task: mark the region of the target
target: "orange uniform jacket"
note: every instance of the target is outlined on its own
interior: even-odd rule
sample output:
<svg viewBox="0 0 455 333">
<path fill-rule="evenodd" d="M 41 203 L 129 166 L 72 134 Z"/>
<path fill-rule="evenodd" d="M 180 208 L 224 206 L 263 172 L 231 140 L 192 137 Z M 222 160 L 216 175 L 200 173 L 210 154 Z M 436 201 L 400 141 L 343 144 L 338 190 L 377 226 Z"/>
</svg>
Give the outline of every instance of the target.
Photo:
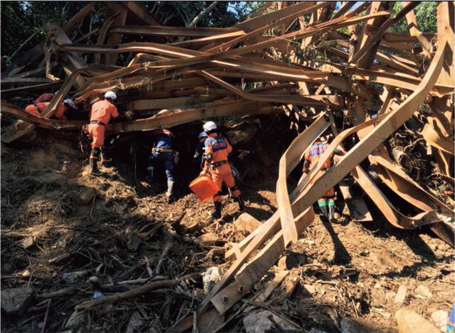
<svg viewBox="0 0 455 333">
<path fill-rule="evenodd" d="M 206 156 L 211 155 L 211 159 L 209 164 L 206 158 L 204 166 L 204 171 L 208 171 L 211 162 L 211 164 L 222 161 L 227 161 L 228 157 L 228 154 L 232 152 L 232 147 L 227 140 L 223 137 L 219 136 L 215 136 L 212 134 L 205 140 L 205 152 Z"/>
<path fill-rule="evenodd" d="M 111 117 L 115 118 L 119 115 L 116 107 L 110 102 L 106 100 L 100 100 L 92 105 L 90 120 L 90 122 L 97 122 L 105 124 L 105 125 L 109 123 Z M 92 139 L 93 140 L 91 144 L 92 148 L 98 148 L 104 146 L 104 137 L 105 129 L 103 125 L 99 124 L 88 124 L 88 132 Z"/>
<path fill-rule="evenodd" d="M 112 116 L 114 118 L 118 117 L 118 112 L 116 107 L 110 102 L 106 100 L 100 100 L 92 105 L 90 121 L 93 122 L 91 121 L 101 122 L 105 124 L 108 124 Z"/>
<path fill-rule="evenodd" d="M 54 94 L 50 93 L 45 93 L 41 95 L 33 102 L 36 104 L 44 102 L 49 102 L 53 100 Z"/>
<path fill-rule="evenodd" d="M 208 171 L 211 165 L 213 167 L 210 171 L 212 179 L 215 184 L 218 191 L 213 198 L 213 202 L 219 202 L 221 199 L 221 190 L 223 181 L 226 184 L 227 188 L 232 189 L 232 194 L 235 198 L 240 195 L 240 192 L 236 186 L 235 181 L 232 175 L 232 171 L 230 165 L 227 160 L 228 158 L 228 154 L 232 152 L 232 147 L 224 137 L 218 136 L 214 133 L 208 135 L 208 137 L 205 142 L 205 150 L 206 158 L 204 164 L 204 171 Z M 213 165 L 218 162 L 226 162 L 218 166 Z M 210 160 L 210 163 L 207 161 Z"/>
</svg>

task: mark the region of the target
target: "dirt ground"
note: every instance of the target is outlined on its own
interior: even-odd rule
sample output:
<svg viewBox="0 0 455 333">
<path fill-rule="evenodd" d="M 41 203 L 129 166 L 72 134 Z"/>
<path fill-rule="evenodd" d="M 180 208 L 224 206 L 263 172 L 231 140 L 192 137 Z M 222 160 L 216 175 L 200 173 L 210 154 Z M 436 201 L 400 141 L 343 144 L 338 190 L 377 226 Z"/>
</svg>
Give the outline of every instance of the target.
<svg viewBox="0 0 455 333">
<path fill-rule="evenodd" d="M 209 216 L 214 204 L 201 202 L 186 187 L 191 176 L 189 164 L 183 166 L 188 172 L 178 179 L 175 202 L 168 203 L 164 194 L 166 185 L 161 182 L 151 186 L 144 181 L 145 173 L 134 169 L 115 153 L 113 165 L 101 167 L 104 177 L 88 176 L 88 160 L 86 154 L 61 143 L 19 149 L 2 145 L 1 154 L 2 221 L 1 289 L 31 287 L 35 290 L 35 299 L 19 317 L 2 316 L 2 332 L 39 332 L 51 298 L 46 325 L 46 332 L 63 332 L 76 305 L 92 299 L 95 291 L 100 291 L 106 296 L 138 286 L 117 282 L 148 278 L 152 281 L 169 280 L 193 273 L 202 273 L 215 265 L 225 272 L 231 264 L 223 258 L 230 242 L 239 242 L 246 236 L 232 224 L 240 215 L 235 204 L 225 192 L 222 219 L 212 223 Z M 298 280 L 296 289 L 289 295 L 279 286 L 266 302 L 266 306 L 293 321 L 306 330 L 315 328 L 329 332 L 338 332 L 339 321 L 346 317 L 358 319 L 368 327 L 395 330 L 395 311 L 404 307 L 415 311 L 427 319 L 437 310 L 449 311 L 455 299 L 453 261 L 454 250 L 425 228 L 415 231 L 403 231 L 392 227 L 375 211 L 375 222 L 357 223 L 345 217 L 337 223 L 327 223 L 317 219 L 285 253 L 290 271 L 283 284 Z M 140 297 L 118 302 L 93 311 L 85 312 L 73 332 L 171 332 L 177 320 L 192 314 L 205 296 L 202 281 L 198 279 L 171 289 L 157 290 Z M 254 121 L 232 128 L 227 135 L 239 151 L 236 158 L 242 179 L 240 186 L 247 204 L 246 212 L 264 223 L 276 210 L 275 188 L 279 157 L 289 142 L 288 137 L 271 143 L 259 138 L 251 148 L 242 143 L 241 133 L 255 134 L 260 125 L 264 130 L 262 135 L 271 137 L 281 130 L 273 121 L 258 123 Z M 245 332 L 242 320 L 249 310 L 238 313 L 221 332 Z M 277 263 L 247 297 L 257 294 L 283 265 Z M 84 271 L 83 276 L 72 282 L 63 279 L 64 273 Z M 129 325 L 135 312 L 141 319 L 133 331 Z M 226 314 L 226 319 L 240 309 L 240 302 Z M 53 296 L 49 293 L 66 289 L 64 294 Z M 399 289 L 406 292 L 401 301 L 397 295 Z"/>
</svg>

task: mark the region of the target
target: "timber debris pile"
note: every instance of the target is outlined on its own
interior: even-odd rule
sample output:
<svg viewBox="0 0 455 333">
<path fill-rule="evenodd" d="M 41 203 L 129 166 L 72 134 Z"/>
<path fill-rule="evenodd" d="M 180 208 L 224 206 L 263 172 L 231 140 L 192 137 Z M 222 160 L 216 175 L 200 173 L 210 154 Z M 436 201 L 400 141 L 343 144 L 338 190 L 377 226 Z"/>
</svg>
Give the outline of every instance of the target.
<svg viewBox="0 0 455 333">
<path fill-rule="evenodd" d="M 437 33 L 418 31 L 414 10 L 420 2 L 403 2 L 402 10 L 393 13 L 393 2 L 267 2 L 246 20 L 228 28 L 164 27 L 140 2 L 90 2 L 63 26 L 46 25 L 47 39 L 2 71 L 2 316 L 5 316 L 7 332 L 353 332 L 349 327 L 363 327 L 364 331 L 395 332 L 397 320 L 399 326 L 411 317 L 424 321 L 446 316 L 452 304 L 454 231 L 454 3 L 442 2 L 437 5 Z M 196 139 L 180 144 L 193 152 L 202 121 L 217 120 L 234 148 L 246 199 L 246 212 L 237 212 L 236 205 L 227 199 L 221 220 L 210 220 L 207 208 L 184 185 L 179 187 L 176 203 L 166 201 L 160 188 L 148 186 L 137 174 L 142 139 L 156 129 L 172 129 L 177 141 L 196 134 Z M 89 123 L 89 111 L 108 92 L 114 92 L 119 118 L 104 127 L 113 155 L 121 156 L 116 167 L 102 167 L 107 177 L 94 177 L 87 173 L 89 152 L 80 130 Z M 99 27 L 74 41 L 69 38 L 96 4 L 107 7 Z M 318 218 L 316 202 L 334 187 L 340 224 Z M 302 175 L 302 165 L 316 140 L 328 138 L 325 150 Z M 44 91 L 56 94 L 37 116 L 23 110 Z M 409 33 L 392 33 L 387 30 L 401 20 L 407 20 Z M 55 118 L 61 104 L 72 98 L 64 117 Z M 21 144 L 45 144 L 42 148 L 22 149 Z M 336 151 L 344 152 L 327 168 Z"/>
</svg>

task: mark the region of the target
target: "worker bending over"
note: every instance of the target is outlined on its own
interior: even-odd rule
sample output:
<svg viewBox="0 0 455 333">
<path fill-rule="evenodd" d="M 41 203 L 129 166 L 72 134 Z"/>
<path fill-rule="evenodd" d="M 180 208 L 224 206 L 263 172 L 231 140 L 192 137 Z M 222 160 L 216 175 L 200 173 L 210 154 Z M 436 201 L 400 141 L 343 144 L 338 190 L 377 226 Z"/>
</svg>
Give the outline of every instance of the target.
<svg viewBox="0 0 455 333">
<path fill-rule="evenodd" d="M 178 162 L 178 152 L 173 149 L 173 138 L 174 136 L 172 132 L 166 129 L 159 129 L 154 131 L 154 146 L 151 150 L 151 154 L 148 159 L 148 168 L 149 174 L 146 179 L 149 183 L 153 183 L 154 171 L 155 167 L 161 164 L 164 166 L 167 179 L 167 190 L 166 195 L 169 201 L 173 198 L 173 190 L 175 181 L 174 178 L 174 170 L 175 166 Z"/>
<path fill-rule="evenodd" d="M 54 96 L 54 94 L 50 93 L 44 93 L 38 97 L 34 102 L 36 104 L 44 102 L 51 102 Z"/>
<path fill-rule="evenodd" d="M 113 102 L 117 97 L 115 93 L 111 91 L 104 93 L 104 99 L 96 102 L 91 106 L 90 122 L 86 129 L 92 140 L 91 144 L 90 165 L 90 174 L 95 175 L 100 175 L 101 173 L 97 166 L 98 160 L 101 154 L 104 162 L 108 162 L 112 160 L 111 158 L 107 157 L 106 149 L 104 145 L 105 125 L 109 123 L 110 119 L 118 117 L 118 111 Z"/>
<path fill-rule="evenodd" d="M 309 172 L 310 166 L 313 162 L 316 164 L 319 159 L 324 153 L 328 147 L 326 138 L 322 136 L 314 142 L 306 153 L 303 167 L 303 171 L 306 175 Z M 318 200 L 318 206 L 325 217 L 331 222 L 335 220 L 334 216 L 335 214 L 335 192 L 333 188 L 324 193 L 323 197 Z M 329 169 L 332 164 L 332 157 L 324 163 L 321 169 L 310 183 L 311 185 L 325 173 Z M 345 155 L 345 151 L 337 149 L 334 153 L 341 156 Z"/>
<path fill-rule="evenodd" d="M 203 170 L 200 175 L 210 174 L 217 188 L 218 192 L 214 195 L 213 200 L 215 205 L 215 209 L 212 213 L 212 218 L 221 218 L 221 195 L 222 183 L 224 182 L 232 194 L 239 205 L 239 210 L 243 210 L 245 207 L 240 192 L 235 183 L 230 165 L 228 161 L 228 154 L 232 152 L 232 148 L 228 141 L 217 133 L 217 127 L 215 123 L 210 121 L 203 125 L 203 129 L 207 133 L 208 137 L 205 142 L 205 158 Z"/>
<path fill-rule="evenodd" d="M 69 108 L 70 107 L 75 108 L 74 103 L 72 99 L 68 98 L 64 100 L 64 102 L 59 104 L 55 113 L 53 116 L 54 117 L 59 120 L 67 120 L 66 116 L 64 115 L 65 113 Z M 37 117 L 41 116 L 40 115 L 46 108 L 50 103 L 50 101 L 44 100 L 46 101 L 38 102 L 37 104 L 36 100 L 33 104 L 28 105 L 25 109 L 26 112 L 33 115 Z"/>
</svg>

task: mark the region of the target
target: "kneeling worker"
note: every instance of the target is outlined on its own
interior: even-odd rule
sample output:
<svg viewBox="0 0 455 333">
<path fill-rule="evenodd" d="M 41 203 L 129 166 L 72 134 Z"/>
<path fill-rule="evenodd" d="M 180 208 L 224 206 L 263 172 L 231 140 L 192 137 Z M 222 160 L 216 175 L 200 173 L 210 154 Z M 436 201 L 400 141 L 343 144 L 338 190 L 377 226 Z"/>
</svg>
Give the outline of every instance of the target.
<svg viewBox="0 0 455 333">
<path fill-rule="evenodd" d="M 224 182 L 232 194 L 239 205 L 239 210 L 243 210 L 245 207 L 240 192 L 235 183 L 230 165 L 228 161 L 228 154 L 232 152 L 232 147 L 226 139 L 217 133 L 217 127 L 215 123 L 210 121 L 203 125 L 203 129 L 207 133 L 208 137 L 205 142 L 205 155 L 204 168 L 200 175 L 210 174 L 217 187 L 218 192 L 214 195 L 213 200 L 215 205 L 215 209 L 212 213 L 212 218 L 221 218 L 221 195 L 222 183 Z"/>
<path fill-rule="evenodd" d="M 96 102 L 91 106 L 90 122 L 87 128 L 89 134 L 92 139 L 91 145 L 90 166 L 90 174 L 95 175 L 100 175 L 101 173 L 97 166 L 98 160 L 101 154 L 104 162 L 108 162 L 112 160 L 107 158 L 105 146 L 104 148 L 105 125 L 109 123 L 110 119 L 118 117 L 118 111 L 113 102 L 117 97 L 115 93 L 111 91 L 104 93 L 104 99 Z"/>
</svg>

